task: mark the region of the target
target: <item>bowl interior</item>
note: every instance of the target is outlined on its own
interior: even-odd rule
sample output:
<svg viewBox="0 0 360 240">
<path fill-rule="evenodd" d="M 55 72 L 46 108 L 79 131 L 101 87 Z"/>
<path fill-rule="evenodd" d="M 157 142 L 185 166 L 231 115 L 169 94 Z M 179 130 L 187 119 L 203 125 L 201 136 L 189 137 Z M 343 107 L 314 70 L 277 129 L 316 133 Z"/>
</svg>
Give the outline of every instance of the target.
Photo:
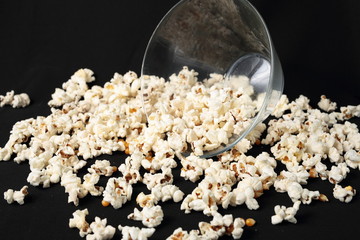
<svg viewBox="0 0 360 240">
<path fill-rule="evenodd" d="M 223 145 L 217 149 L 204 153 L 204 157 L 213 156 L 229 149 L 244 137 L 261 121 L 267 117 L 274 107 L 282 92 L 283 86 L 283 77 L 280 63 L 276 55 L 269 33 L 263 20 L 254 7 L 247 0 L 183 0 L 173 7 L 163 18 L 155 30 L 149 42 L 144 56 L 142 68 L 142 75 L 155 75 L 167 79 L 172 73 L 178 73 L 185 66 L 198 72 L 198 80 L 207 79 L 211 73 L 217 73 L 223 75 L 227 81 L 235 81 L 240 76 L 247 76 L 255 92 L 255 97 L 261 94 L 265 96 L 257 114 L 253 119 L 251 124 L 242 133 L 233 135 L 228 144 Z M 143 79 L 142 86 L 143 92 L 148 88 L 147 83 Z M 146 96 L 143 101 L 147 101 Z"/>
</svg>

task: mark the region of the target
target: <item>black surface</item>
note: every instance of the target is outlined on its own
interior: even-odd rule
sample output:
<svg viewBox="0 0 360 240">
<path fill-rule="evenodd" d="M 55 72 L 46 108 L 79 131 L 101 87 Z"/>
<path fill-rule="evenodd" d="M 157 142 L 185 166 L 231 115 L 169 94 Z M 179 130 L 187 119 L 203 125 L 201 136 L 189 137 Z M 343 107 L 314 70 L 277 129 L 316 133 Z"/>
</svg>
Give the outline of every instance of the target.
<svg viewBox="0 0 360 240">
<path fill-rule="evenodd" d="M 6 143 L 12 126 L 16 121 L 40 115 L 47 115 L 51 112 L 47 106 L 51 94 L 78 69 L 84 67 L 92 69 L 96 74 L 97 80 L 95 84 L 101 85 L 112 77 L 114 72 L 124 73 L 129 70 L 140 72 L 142 56 L 151 33 L 161 18 L 177 1 L 173 0 L 129 1 L 72 1 L 34 0 L 30 1 L 8 0 L 0 0 L 0 95 L 10 90 L 28 93 L 32 100 L 31 105 L 24 109 L 0 108 L 0 147 Z M 314 106 L 322 93 L 341 105 L 360 104 L 360 59 L 360 26 L 360 1 L 319 1 L 253 0 L 252 2 L 265 19 L 283 66 L 285 78 L 285 92 L 292 100 L 300 94 L 310 97 Z M 291 205 L 288 195 L 269 191 L 259 198 L 260 209 L 251 212 L 243 206 L 220 212 L 231 212 L 236 216 L 256 218 L 257 223 L 253 228 L 246 228 L 242 239 L 356 239 L 359 234 L 360 199 L 357 195 L 350 204 L 342 203 L 332 197 L 332 185 L 327 182 L 312 180 L 307 187 L 312 190 L 319 190 L 329 196 L 330 202 L 326 203 L 316 202 L 308 206 L 302 206 L 297 216 L 298 221 L 296 225 L 285 223 L 274 226 L 269 223 L 275 204 Z M 59 184 L 47 189 L 29 186 L 30 195 L 22 207 L 16 204 L 8 205 L 1 194 L 9 188 L 18 189 L 27 184 L 26 177 L 30 170 L 27 163 L 19 164 L 10 161 L 0 163 L 0 239 L 79 239 L 78 230 L 68 229 L 68 220 L 77 208 L 67 202 L 67 195 Z M 179 209 L 181 204 L 163 203 L 165 220 L 157 229 L 153 239 L 163 239 L 179 226 L 189 230 L 197 228 L 197 221 L 210 219 L 197 212 L 185 216 Z M 88 208 L 90 212 L 89 221 L 98 216 L 102 218 L 107 217 L 110 225 L 126 224 L 140 226 L 141 223 L 127 220 L 126 216 L 136 207 L 132 201 L 119 210 L 115 210 L 111 207 L 105 208 L 101 207 L 101 198 L 81 198 L 79 208 Z M 360 191 L 360 174 L 358 170 L 352 170 L 344 184 L 350 184 Z M 125 155 L 115 154 L 111 156 L 101 156 L 100 159 L 109 159 L 118 166 L 123 160 Z M 187 193 L 191 191 L 192 184 L 181 183 L 178 177 L 174 184 L 179 183 L 182 189 Z M 145 188 L 139 185 L 135 190 L 133 196 Z M 120 239 L 120 234 L 118 230 L 115 239 Z"/>
</svg>

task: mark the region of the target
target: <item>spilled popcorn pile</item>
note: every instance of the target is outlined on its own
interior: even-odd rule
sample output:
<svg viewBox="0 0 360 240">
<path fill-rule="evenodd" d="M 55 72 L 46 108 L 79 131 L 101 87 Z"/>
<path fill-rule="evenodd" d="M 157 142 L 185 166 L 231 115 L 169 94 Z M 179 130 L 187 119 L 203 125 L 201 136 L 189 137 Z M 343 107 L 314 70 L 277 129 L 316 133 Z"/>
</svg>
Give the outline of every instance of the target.
<svg viewBox="0 0 360 240">
<path fill-rule="evenodd" d="M 123 239 L 148 239 L 163 221 L 164 215 L 161 203 L 169 200 L 180 203 L 180 207 L 186 214 L 197 210 L 213 219 L 209 222 L 200 222 L 198 230 L 186 231 L 179 227 L 167 239 L 217 239 L 225 234 L 237 239 L 241 238 L 245 226 L 253 226 L 256 222 L 252 219 L 234 218 L 231 214 L 222 216 L 218 211 L 219 207 L 226 208 L 245 204 L 248 209 L 259 209 L 257 198 L 272 187 L 278 192 L 286 192 L 294 206 L 275 206 L 274 213 L 270 220 L 274 225 L 286 221 L 297 223 L 296 214 L 303 204 L 310 204 L 313 200 L 328 201 L 328 197 L 318 191 L 309 190 L 305 186 L 309 178 L 320 178 L 334 185 L 333 196 L 343 202 L 350 202 L 357 191 L 353 187 L 340 185 L 351 169 L 360 169 L 360 135 L 357 125 L 346 121 L 353 117 L 360 117 L 360 105 L 342 107 L 337 111 L 337 104 L 322 95 L 317 109 L 310 108 L 308 97 L 302 96 L 292 102 L 283 94 L 273 114 L 274 118 L 267 125 L 260 123 L 246 138 L 241 140 L 233 149 L 213 158 L 206 159 L 199 156 L 228 142 L 229 137 L 242 131 L 247 127 L 261 106 L 261 96 L 254 98 L 254 91 L 246 77 L 236 78 L 236 84 L 224 81 L 221 75 L 213 74 L 203 82 L 197 82 L 197 73 L 184 67 L 177 75 L 172 75 L 168 81 L 154 76 L 143 76 L 139 79 L 133 71 L 122 75 L 116 73 L 113 78 L 102 87 L 94 85 L 90 90 L 87 84 L 94 81 L 93 72 L 88 69 L 80 69 L 60 88 L 56 89 L 49 103 L 52 112 L 49 116 L 33 118 L 18 122 L 13 127 L 9 140 L 0 151 L 0 160 L 8 161 L 13 156 L 16 163 L 28 160 L 31 172 L 26 180 L 33 186 L 50 187 L 51 184 L 60 183 L 68 195 L 68 202 L 78 206 L 81 199 L 88 195 L 103 197 L 102 205 L 118 209 L 132 199 L 136 199 L 139 209 L 135 209 L 127 218 L 142 222 L 144 228 L 118 225 Z M 117 229 L 107 224 L 107 219 L 96 218 L 91 224 L 85 219 L 89 213 L 87 209 L 78 209 L 69 221 L 69 227 L 78 229 L 80 236 L 89 239 L 112 239 Z M 88 159 L 105 154 L 110 154 L 115 151 L 123 151 L 130 156 L 119 166 L 112 166 L 108 160 L 96 160 L 94 164 L 88 167 L 88 172 L 81 178 L 77 175 L 78 171 L 86 166 Z M 181 164 L 181 177 L 198 184 L 188 196 L 177 186 L 173 184 L 173 169 Z M 264 152 L 255 157 L 245 154 L 256 144 L 270 145 L 272 154 Z M 139 182 L 144 183 L 150 192 L 133 196 L 133 185 Z M 24 196 L 15 199 L 15 193 L 9 190 L 4 197 L 8 202 L 17 201 L 22 204 Z M 97 185 L 101 177 L 109 177 L 106 186 Z M 140 92 L 141 81 L 147 81 L 147 91 Z M 280 162 L 286 168 L 279 173 L 274 170 Z M 180 153 L 190 149 L 194 153 L 184 158 Z M 121 177 L 112 177 L 115 171 L 121 172 Z M 146 115 L 143 110 L 143 96 L 145 100 Z"/>
</svg>

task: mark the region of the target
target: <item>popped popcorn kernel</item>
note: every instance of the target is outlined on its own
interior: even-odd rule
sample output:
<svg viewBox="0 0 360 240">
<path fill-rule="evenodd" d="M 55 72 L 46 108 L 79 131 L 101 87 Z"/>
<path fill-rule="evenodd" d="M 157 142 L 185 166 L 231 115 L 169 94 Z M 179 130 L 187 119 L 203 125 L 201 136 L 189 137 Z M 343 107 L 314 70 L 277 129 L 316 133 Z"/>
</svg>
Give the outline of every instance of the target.
<svg viewBox="0 0 360 240">
<path fill-rule="evenodd" d="M 354 198 L 352 197 L 356 195 L 356 190 L 351 186 L 341 187 L 340 185 L 336 184 L 333 190 L 333 193 L 334 197 L 342 202 L 348 203 Z"/>
<path fill-rule="evenodd" d="M 24 203 L 25 196 L 28 195 L 28 186 L 24 185 L 19 191 L 14 191 L 13 189 L 9 189 L 5 192 L 4 193 L 4 198 L 7 202 L 9 204 L 13 204 L 11 203 L 16 202 L 21 205 L 25 204 Z"/>
<path fill-rule="evenodd" d="M 128 214 L 128 219 L 136 220 L 138 221 L 142 221 L 142 224 L 147 227 L 155 227 L 161 224 L 164 215 L 162 209 L 160 205 L 155 205 L 157 206 L 153 206 L 149 207 L 145 206 L 144 207 L 140 212 L 137 208 L 134 208 L 134 212 L 129 215 Z"/>
<path fill-rule="evenodd" d="M 107 225 L 107 220 L 106 218 L 102 219 L 98 217 L 95 217 L 95 221 L 90 224 L 90 228 L 92 232 L 86 235 L 86 240 L 94 240 L 101 239 L 105 240 L 112 239 L 115 233 L 116 229 L 110 225 Z"/>
<path fill-rule="evenodd" d="M 121 240 L 128 240 L 139 239 L 146 240 L 152 236 L 155 231 L 155 228 L 141 228 L 141 229 L 137 227 L 125 226 L 119 225 L 118 228 L 121 232 L 122 236 Z"/>
<path fill-rule="evenodd" d="M 271 217 L 271 223 L 274 225 L 279 224 L 284 221 L 288 221 L 288 222 L 296 224 L 297 223 L 297 219 L 295 217 L 296 214 L 299 209 L 300 203 L 300 201 L 296 201 L 293 206 L 288 208 L 285 206 L 276 205 L 274 209 L 275 213 L 276 214 Z"/>
<path fill-rule="evenodd" d="M 78 228 L 79 230 L 79 235 L 82 237 L 84 237 L 92 231 L 90 227 L 90 225 L 85 219 L 88 214 L 89 214 L 88 209 L 85 209 L 81 210 L 77 210 L 72 214 L 74 218 L 70 218 L 69 223 L 69 227 L 72 228 Z"/>
<path fill-rule="evenodd" d="M 29 105 L 30 103 L 30 97 L 25 93 L 15 94 L 13 90 L 6 93 L 5 96 L 1 95 L 0 96 L 0 107 L 4 107 L 5 105 L 9 105 L 14 108 L 23 108 Z"/>
</svg>

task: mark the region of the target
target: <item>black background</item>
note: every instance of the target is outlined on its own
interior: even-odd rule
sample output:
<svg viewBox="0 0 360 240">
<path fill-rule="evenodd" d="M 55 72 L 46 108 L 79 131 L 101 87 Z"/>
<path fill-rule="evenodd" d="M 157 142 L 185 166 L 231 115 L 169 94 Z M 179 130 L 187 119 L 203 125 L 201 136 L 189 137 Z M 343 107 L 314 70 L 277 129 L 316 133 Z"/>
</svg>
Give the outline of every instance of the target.
<svg viewBox="0 0 360 240">
<path fill-rule="evenodd" d="M 124 73 L 131 69 L 139 73 L 143 54 L 150 35 L 162 17 L 177 1 L 173 0 L 92 1 L 18 0 L 0 1 L 0 94 L 4 95 L 8 91 L 13 90 L 17 93 L 24 92 L 28 93 L 32 100 L 31 105 L 23 109 L 14 109 L 6 107 L 0 109 L 0 147 L 5 144 L 13 124 L 20 120 L 50 113 L 47 103 L 50 99 L 50 95 L 79 68 L 91 68 L 96 74 L 96 84 L 100 85 L 109 80 L 115 72 Z M 266 22 L 281 61 L 285 77 L 285 92 L 291 100 L 301 94 L 311 97 L 314 107 L 321 94 L 325 94 L 340 105 L 360 104 L 360 43 L 360 2 L 353 0 L 337 1 L 251 0 Z M 18 190 L 27 183 L 26 178 L 30 170 L 27 163 L 17 164 L 12 161 L 0 162 L 0 239 L 79 239 L 78 230 L 68 228 L 68 221 L 75 209 L 88 207 L 90 212 L 89 223 L 97 216 L 108 219 L 108 223 L 115 227 L 119 224 L 141 226 L 140 222 L 130 221 L 125 218 L 135 207 L 134 201 L 115 211 L 112 207 L 105 208 L 101 207 L 101 198 L 90 197 L 80 200 L 79 208 L 67 203 L 67 195 L 59 184 L 47 189 L 29 186 L 30 194 L 22 207 L 16 204 L 8 205 L 2 198 L 2 193 L 11 188 Z M 253 228 L 246 228 L 242 239 L 354 239 L 359 233 L 360 199 L 357 195 L 350 204 L 342 203 L 332 197 L 332 184 L 313 179 L 306 187 L 312 190 L 318 189 L 329 197 L 330 202 L 326 203 L 316 202 L 310 205 L 302 205 L 297 216 L 298 224 L 283 223 L 275 226 L 271 225 L 270 218 L 273 213 L 273 207 L 277 204 L 292 205 L 287 195 L 269 191 L 259 198 L 260 208 L 255 211 L 247 210 L 245 206 L 219 211 L 223 213 L 232 213 L 236 216 L 256 218 L 257 223 Z M 162 204 L 165 215 L 164 221 L 158 228 L 152 239 L 164 239 L 176 228 L 180 226 L 187 230 L 196 229 L 198 221 L 211 221 L 208 217 L 196 212 L 186 216 L 180 209 L 180 205 L 168 202 Z M 360 191 L 360 172 L 353 169 L 342 185 L 350 184 Z M 116 153 L 112 156 L 102 156 L 97 159 L 109 159 L 116 166 L 123 162 L 124 155 Z M 189 193 L 194 185 L 182 181 L 176 176 L 174 184 L 179 184 L 184 192 Z M 146 188 L 139 185 L 134 190 L 133 198 Z M 121 239 L 118 229 L 114 239 Z M 103 177 L 101 184 L 105 184 L 107 177 Z M 89 166 L 95 161 L 89 159 Z"/>
</svg>

